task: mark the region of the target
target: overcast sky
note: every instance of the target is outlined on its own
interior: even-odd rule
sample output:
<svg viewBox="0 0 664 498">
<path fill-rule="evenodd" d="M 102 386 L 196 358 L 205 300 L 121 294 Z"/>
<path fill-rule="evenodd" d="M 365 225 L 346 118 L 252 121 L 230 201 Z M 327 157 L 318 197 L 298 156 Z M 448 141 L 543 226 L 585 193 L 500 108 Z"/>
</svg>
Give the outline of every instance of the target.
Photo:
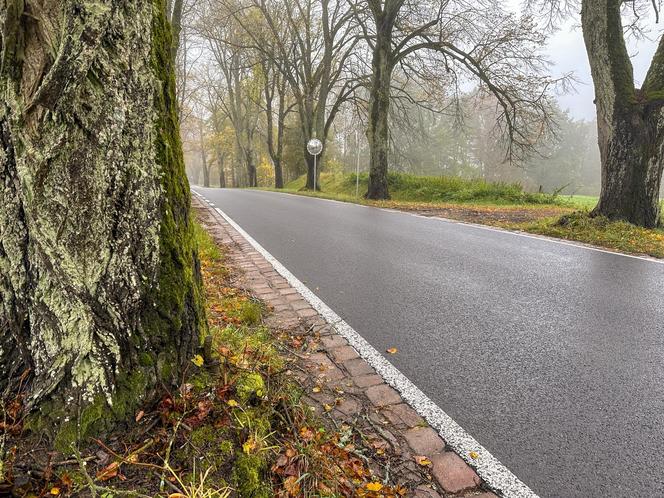
<svg viewBox="0 0 664 498">
<path fill-rule="evenodd" d="M 578 119 L 593 119 L 595 115 L 595 109 L 593 104 L 594 94 L 586 52 L 580 27 L 575 26 L 576 23 L 570 23 L 551 37 L 548 44 L 547 51 L 553 63 L 552 71 L 556 76 L 573 70 L 580 83 L 576 85 L 576 93 L 560 96 L 559 101 L 563 109 L 569 109 L 572 116 Z M 657 46 L 656 41 L 642 40 L 638 41 L 630 41 L 629 48 L 633 63 L 637 87 L 641 85 Z M 657 33 L 653 31 L 651 38 L 656 39 Z"/>
</svg>

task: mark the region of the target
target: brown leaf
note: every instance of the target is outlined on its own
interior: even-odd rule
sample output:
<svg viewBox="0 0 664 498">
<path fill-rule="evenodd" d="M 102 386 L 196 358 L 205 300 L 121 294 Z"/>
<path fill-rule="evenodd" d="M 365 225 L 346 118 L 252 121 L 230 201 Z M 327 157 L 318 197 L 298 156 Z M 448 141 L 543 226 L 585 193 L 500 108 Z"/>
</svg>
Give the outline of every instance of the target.
<svg viewBox="0 0 664 498">
<path fill-rule="evenodd" d="M 284 487 L 289 494 L 289 496 L 295 497 L 300 495 L 300 486 L 297 477 L 293 476 L 289 476 L 284 482 Z"/>
<path fill-rule="evenodd" d="M 118 476 L 120 467 L 120 462 L 113 462 L 99 471 L 96 475 L 97 480 L 106 481 Z"/>
<path fill-rule="evenodd" d="M 145 413 L 142 409 L 141 411 L 138 412 L 135 418 L 135 421 L 138 423 L 144 417 Z"/>
<path fill-rule="evenodd" d="M 387 353 L 392 354 L 396 354 L 398 351 L 398 349 L 394 347 L 386 350 Z"/>
<path fill-rule="evenodd" d="M 314 432 L 308 427 L 302 427 L 299 432 L 303 440 L 307 441 L 311 441 L 314 437 Z"/>
</svg>

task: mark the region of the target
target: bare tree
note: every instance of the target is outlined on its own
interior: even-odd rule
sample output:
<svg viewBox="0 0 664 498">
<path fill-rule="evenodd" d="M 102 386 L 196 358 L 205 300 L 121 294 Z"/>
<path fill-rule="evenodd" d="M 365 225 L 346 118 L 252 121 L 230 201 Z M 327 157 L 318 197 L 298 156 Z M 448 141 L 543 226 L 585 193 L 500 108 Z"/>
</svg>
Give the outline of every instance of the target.
<svg viewBox="0 0 664 498">
<path fill-rule="evenodd" d="M 257 83 L 259 79 L 255 73 L 259 62 L 252 52 L 229 42 L 229 40 L 235 40 L 240 43 L 244 33 L 233 16 L 227 14 L 222 5 L 218 5 L 216 0 L 209 0 L 199 5 L 199 17 L 196 30 L 204 40 L 218 72 L 217 84 L 209 83 L 211 88 L 216 92 L 218 104 L 233 125 L 236 137 L 237 158 L 242 160 L 246 169 L 248 186 L 257 187 L 256 163 L 257 159 L 256 139 L 260 110 L 257 104 L 261 90 Z"/>
<path fill-rule="evenodd" d="M 355 49 L 360 40 L 353 10 L 344 0 L 217 0 L 224 3 L 248 36 L 244 45 L 261 53 L 264 58 L 270 61 L 289 85 L 297 110 L 302 133 L 302 153 L 307 166 L 307 188 L 312 189 L 318 184 L 318 179 L 314 177 L 314 158 L 307 153 L 306 143 L 316 136 L 325 145 L 333 123 L 341 105 L 349 99 L 360 85 L 357 75 L 352 72 L 352 60 L 357 55 Z M 264 22 L 255 22 L 257 13 Z"/>
<path fill-rule="evenodd" d="M 510 159 L 522 158 L 549 129 L 551 100 L 546 90 L 554 82 L 545 76 L 546 61 L 537 53 L 544 40 L 529 18 L 519 18 L 501 9 L 501 2 L 490 0 L 473 1 L 457 0 L 368 0 L 366 9 L 354 9 L 372 54 L 371 82 L 369 88 L 369 110 L 367 135 L 371 150 L 369 187 L 366 196 L 372 199 L 389 199 L 387 180 L 389 144 L 390 107 L 395 98 L 407 98 L 410 102 L 416 99 L 403 93 L 413 85 L 395 84 L 395 70 L 403 82 L 418 81 L 423 94 L 420 98 L 425 106 L 432 105 L 432 99 L 449 102 L 451 96 L 457 110 L 461 86 L 473 81 L 483 92 L 492 94 L 501 110 L 497 124 L 508 145 L 506 149 Z"/>
<path fill-rule="evenodd" d="M 275 171 L 275 188 L 280 189 L 284 187 L 284 181 L 282 161 L 284 146 L 284 136 L 286 129 L 286 118 L 296 105 L 288 102 L 289 93 L 286 79 L 280 71 L 278 71 L 273 61 L 269 59 L 262 59 L 261 64 L 263 83 L 263 98 L 266 121 L 266 145 Z"/>
</svg>

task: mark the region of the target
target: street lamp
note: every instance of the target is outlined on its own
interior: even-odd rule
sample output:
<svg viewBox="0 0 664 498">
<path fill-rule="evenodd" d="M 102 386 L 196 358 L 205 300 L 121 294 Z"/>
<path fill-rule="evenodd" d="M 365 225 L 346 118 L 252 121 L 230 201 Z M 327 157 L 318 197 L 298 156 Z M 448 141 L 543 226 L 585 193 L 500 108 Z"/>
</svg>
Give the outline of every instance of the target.
<svg viewBox="0 0 664 498">
<path fill-rule="evenodd" d="M 314 191 L 318 190 L 317 189 L 317 158 L 321 153 L 323 149 L 323 145 L 321 141 L 316 138 L 312 138 L 307 145 L 307 149 L 310 154 L 314 157 Z"/>
</svg>

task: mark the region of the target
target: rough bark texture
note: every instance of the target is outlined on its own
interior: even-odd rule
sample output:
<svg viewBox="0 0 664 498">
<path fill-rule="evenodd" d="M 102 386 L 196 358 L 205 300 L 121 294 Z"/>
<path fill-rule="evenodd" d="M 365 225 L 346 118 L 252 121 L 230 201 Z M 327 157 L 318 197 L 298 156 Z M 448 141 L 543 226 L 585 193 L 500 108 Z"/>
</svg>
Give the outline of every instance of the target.
<svg viewBox="0 0 664 498">
<path fill-rule="evenodd" d="M 390 199 L 387 180 L 388 168 L 390 91 L 392 71 L 392 58 L 391 35 L 392 27 L 384 14 L 377 19 L 377 31 L 376 44 L 373 51 L 371 88 L 370 92 L 368 139 L 370 150 L 370 171 L 368 189 L 365 197 L 369 199 Z"/>
<path fill-rule="evenodd" d="M 389 115 L 391 99 L 391 82 L 393 70 L 399 53 L 399 48 L 393 48 L 393 33 L 397 17 L 403 5 L 404 0 L 369 0 L 368 4 L 376 26 L 375 39 L 371 45 L 373 50 L 369 110 L 369 126 L 367 130 L 367 134 L 370 150 L 370 170 L 368 190 L 364 197 L 370 199 L 389 199 L 388 178 L 389 156 Z"/>
<path fill-rule="evenodd" d="M 47 430 L 64 449 L 72 441 L 128 415 L 162 383 L 173 381 L 191 356 L 204 325 L 197 258 L 189 212 L 190 201 L 179 138 L 170 39 L 164 0 L 0 0 L 1 64 L 0 149 L 0 378 L 5 384 L 26 368 L 31 368 L 31 391 L 25 407 L 32 412 L 32 428 Z"/>
<path fill-rule="evenodd" d="M 659 194 L 662 174 L 664 146 L 664 117 L 662 105 L 664 101 L 664 49 L 661 44 L 654 58 L 643 89 L 635 89 L 633 71 L 624 40 L 620 0 L 584 0 L 582 8 L 582 25 L 595 88 L 599 142 L 602 167 L 602 188 L 599 202 L 592 214 L 618 220 L 624 220 L 644 227 L 656 227 L 660 217 Z"/>
</svg>

